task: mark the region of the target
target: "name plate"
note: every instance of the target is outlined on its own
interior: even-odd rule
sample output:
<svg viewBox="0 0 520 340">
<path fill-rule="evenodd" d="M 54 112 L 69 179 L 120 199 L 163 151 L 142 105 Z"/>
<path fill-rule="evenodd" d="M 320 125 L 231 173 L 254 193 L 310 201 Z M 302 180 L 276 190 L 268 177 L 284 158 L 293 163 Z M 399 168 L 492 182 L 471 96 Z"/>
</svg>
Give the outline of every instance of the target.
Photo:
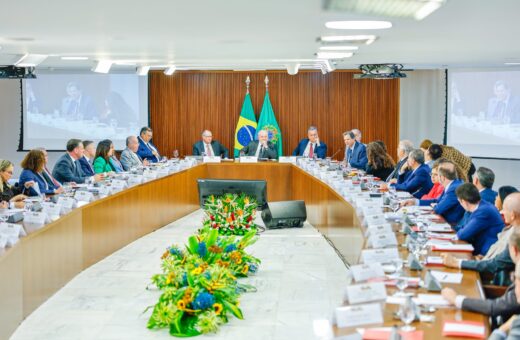
<svg viewBox="0 0 520 340">
<path fill-rule="evenodd" d="M 159 170 L 158 168 L 157 175 L 159 177 L 164 177 L 168 175 L 170 174 L 168 173 L 170 173 L 168 168 L 160 168 Z"/>
<path fill-rule="evenodd" d="M 110 187 L 106 186 L 101 186 L 99 187 L 98 188 L 98 192 L 99 196 L 104 197 L 110 195 L 111 191 Z"/>
<path fill-rule="evenodd" d="M 242 163 L 256 163 L 258 162 L 258 158 L 254 156 L 242 156 L 239 159 L 241 164 Z"/>
<path fill-rule="evenodd" d="M 297 161 L 297 157 L 295 156 L 280 156 L 278 160 L 279 163 L 291 163 L 296 164 Z"/>
<path fill-rule="evenodd" d="M 53 217 L 59 217 L 62 208 L 60 204 L 48 202 L 43 202 L 42 204 L 43 210 L 46 214 L 52 218 Z"/>
<path fill-rule="evenodd" d="M 0 249 L 4 248 L 8 245 L 8 241 L 7 238 L 1 235 L 0 236 Z"/>
<path fill-rule="evenodd" d="M 348 286 L 346 290 L 349 304 L 356 304 L 370 302 L 378 301 L 382 301 L 386 300 L 387 295 L 385 286 L 384 282 L 376 282 L 372 283 L 353 285 Z"/>
<path fill-rule="evenodd" d="M 158 176 L 157 172 L 152 170 L 144 170 L 143 173 L 143 177 L 146 179 L 156 179 Z"/>
<path fill-rule="evenodd" d="M 345 192 L 348 193 L 354 194 L 357 193 L 362 193 L 361 187 L 359 186 L 348 186 L 346 187 L 345 188 Z M 349 181 L 345 182 L 348 183 L 348 182 Z"/>
<path fill-rule="evenodd" d="M 369 304 L 350 306 L 340 307 L 336 308 L 335 313 L 337 325 L 340 328 L 360 326 L 360 325 L 377 324 L 383 323 L 383 319 L 382 315 L 381 306 L 379 303 L 371 303 Z"/>
<path fill-rule="evenodd" d="M 387 248 L 383 249 L 368 249 L 362 250 L 361 256 L 364 264 L 377 262 L 382 263 L 388 263 L 395 259 L 399 259 L 399 254 L 397 248 Z"/>
<path fill-rule="evenodd" d="M 368 215 L 364 217 L 365 222 L 368 226 L 375 225 L 379 225 L 385 223 L 386 221 L 384 214 L 379 214 L 375 215 Z"/>
<path fill-rule="evenodd" d="M 390 233 L 379 234 L 375 235 L 371 235 L 368 240 L 369 245 L 374 249 L 383 248 L 393 247 L 397 246 L 397 239 L 394 233 L 390 231 Z"/>
<path fill-rule="evenodd" d="M 119 180 L 115 179 L 111 181 L 111 187 L 114 189 L 118 190 L 122 190 L 127 187 L 127 184 L 125 180 Z"/>
<path fill-rule="evenodd" d="M 129 175 L 128 182 L 129 185 L 134 185 L 141 184 L 143 181 L 144 180 L 142 175 Z M 170 169 L 171 171 L 171 168 Z"/>
<path fill-rule="evenodd" d="M 375 215 L 381 214 L 382 210 L 380 206 L 373 205 L 371 206 L 363 206 L 361 209 L 364 216 Z"/>
<path fill-rule="evenodd" d="M 44 212 L 25 212 L 24 215 L 24 224 L 39 225 L 44 225 L 46 220 L 47 214 Z"/>
<path fill-rule="evenodd" d="M 221 163 L 221 157 L 219 156 L 204 156 L 203 159 L 203 163 Z"/>
<path fill-rule="evenodd" d="M 6 241 L 6 245 L 11 247 L 18 242 L 19 238 L 26 236 L 25 230 L 19 224 L 5 223 L 0 223 L 0 237 L 4 237 Z"/>
<path fill-rule="evenodd" d="M 70 197 L 66 197 L 62 196 L 58 198 L 58 200 L 57 204 L 58 204 L 64 208 L 68 209 L 72 209 L 74 207 L 74 203 L 75 203 L 74 199 Z"/>
<path fill-rule="evenodd" d="M 372 263 L 352 266 L 350 269 L 354 279 L 356 282 L 360 282 L 375 278 L 381 278 L 385 276 L 385 274 L 381 264 L 376 262 L 377 263 Z"/>
<path fill-rule="evenodd" d="M 373 225 L 367 227 L 366 232 L 366 236 L 370 236 L 374 235 L 392 233 L 393 231 L 392 227 L 390 224 L 386 223 L 387 224 Z"/>
<path fill-rule="evenodd" d="M 92 193 L 87 191 L 79 191 L 79 190 L 75 192 L 74 198 L 78 201 L 87 202 L 91 202 L 93 199 L 94 198 Z"/>
</svg>

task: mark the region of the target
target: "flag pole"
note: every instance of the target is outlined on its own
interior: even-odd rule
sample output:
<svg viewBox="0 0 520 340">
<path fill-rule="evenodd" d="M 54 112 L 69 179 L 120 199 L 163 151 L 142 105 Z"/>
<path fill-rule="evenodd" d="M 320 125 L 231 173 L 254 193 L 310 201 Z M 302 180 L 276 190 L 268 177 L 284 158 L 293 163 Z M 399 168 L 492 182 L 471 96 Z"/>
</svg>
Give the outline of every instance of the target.
<svg viewBox="0 0 520 340">
<path fill-rule="evenodd" d="M 247 76 L 245 81 L 246 85 L 246 94 L 250 93 L 249 92 L 250 82 L 251 82 L 250 80 L 250 76 Z"/>
<path fill-rule="evenodd" d="M 266 90 L 267 92 L 269 84 L 269 79 L 267 75 L 266 76 L 264 82 L 265 82 Z"/>
</svg>

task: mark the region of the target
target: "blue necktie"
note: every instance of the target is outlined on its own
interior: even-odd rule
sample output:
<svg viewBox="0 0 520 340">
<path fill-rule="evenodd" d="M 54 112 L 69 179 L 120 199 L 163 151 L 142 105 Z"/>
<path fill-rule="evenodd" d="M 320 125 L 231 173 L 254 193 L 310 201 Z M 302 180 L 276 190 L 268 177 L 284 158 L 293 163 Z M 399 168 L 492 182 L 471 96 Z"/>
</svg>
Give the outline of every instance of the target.
<svg viewBox="0 0 520 340">
<path fill-rule="evenodd" d="M 348 148 L 347 153 L 347 161 L 349 164 L 352 156 L 352 154 L 353 152 L 351 148 Z"/>
</svg>

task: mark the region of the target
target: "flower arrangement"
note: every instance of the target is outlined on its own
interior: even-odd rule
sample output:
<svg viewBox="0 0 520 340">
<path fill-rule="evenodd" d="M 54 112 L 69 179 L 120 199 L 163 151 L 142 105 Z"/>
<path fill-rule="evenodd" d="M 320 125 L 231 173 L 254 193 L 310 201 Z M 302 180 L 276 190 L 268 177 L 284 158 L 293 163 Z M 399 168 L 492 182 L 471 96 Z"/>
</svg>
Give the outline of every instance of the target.
<svg viewBox="0 0 520 340">
<path fill-rule="evenodd" d="M 171 335 L 181 337 L 195 336 L 206 333 L 216 332 L 221 325 L 227 322 L 231 315 L 242 320 L 243 316 L 239 306 L 239 297 L 243 292 L 254 291 L 255 287 L 237 282 L 237 277 L 244 277 L 257 271 L 260 260 L 244 251 L 256 241 L 255 231 L 250 231 L 241 238 L 234 236 L 219 236 L 218 231 L 214 229 L 203 228 L 198 234 L 189 237 L 185 251 L 174 245 L 168 248 L 162 256 L 162 269 L 163 273 L 154 275 L 151 281 L 163 292 L 154 308 L 148 323 L 148 329 L 169 327 Z"/>
<path fill-rule="evenodd" d="M 252 229 L 256 229 L 256 225 L 254 221 L 258 205 L 255 199 L 243 194 L 226 194 L 218 197 L 212 195 L 208 197 L 205 203 L 204 209 L 206 216 L 203 222 L 204 227 L 218 230 L 221 235 L 243 235 Z"/>
</svg>

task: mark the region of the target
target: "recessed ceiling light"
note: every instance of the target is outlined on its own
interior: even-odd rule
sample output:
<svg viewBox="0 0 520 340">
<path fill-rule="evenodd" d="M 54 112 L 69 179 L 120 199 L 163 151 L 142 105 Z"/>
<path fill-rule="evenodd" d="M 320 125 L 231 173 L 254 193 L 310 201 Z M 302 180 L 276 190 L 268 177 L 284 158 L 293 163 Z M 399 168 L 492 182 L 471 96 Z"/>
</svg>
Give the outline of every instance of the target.
<svg viewBox="0 0 520 340">
<path fill-rule="evenodd" d="M 34 67 L 38 65 L 44 61 L 48 56 L 47 55 L 35 54 L 24 54 L 18 61 L 14 63 L 15 66 L 22 67 Z"/>
<path fill-rule="evenodd" d="M 88 57 L 74 56 L 62 56 L 61 59 L 64 60 L 88 60 Z"/>
<path fill-rule="evenodd" d="M 97 73 L 108 73 L 112 65 L 112 61 L 110 60 L 99 60 L 93 71 Z"/>
<path fill-rule="evenodd" d="M 170 66 L 164 70 L 164 74 L 170 76 L 176 71 L 176 67 L 173 65 Z"/>
<path fill-rule="evenodd" d="M 330 29 L 387 29 L 392 27 L 392 23 L 387 21 L 332 21 L 326 23 L 325 26 Z"/>
<path fill-rule="evenodd" d="M 375 41 L 378 38 L 374 35 L 350 35 L 348 36 L 323 36 L 319 39 L 323 42 L 361 42 L 366 41 L 364 42 L 368 45 Z"/>
<path fill-rule="evenodd" d="M 353 56 L 353 53 L 347 52 L 319 52 L 318 51 L 317 56 L 319 59 L 339 59 L 348 58 Z"/>
<path fill-rule="evenodd" d="M 358 46 L 321 46 L 319 49 L 322 51 L 353 51 L 358 50 Z"/>
<path fill-rule="evenodd" d="M 417 20 L 421 20 L 428 16 L 442 6 L 444 2 L 443 0 L 431 0 L 433 1 L 429 1 L 426 3 L 419 9 L 415 12 L 414 17 Z"/>
</svg>

